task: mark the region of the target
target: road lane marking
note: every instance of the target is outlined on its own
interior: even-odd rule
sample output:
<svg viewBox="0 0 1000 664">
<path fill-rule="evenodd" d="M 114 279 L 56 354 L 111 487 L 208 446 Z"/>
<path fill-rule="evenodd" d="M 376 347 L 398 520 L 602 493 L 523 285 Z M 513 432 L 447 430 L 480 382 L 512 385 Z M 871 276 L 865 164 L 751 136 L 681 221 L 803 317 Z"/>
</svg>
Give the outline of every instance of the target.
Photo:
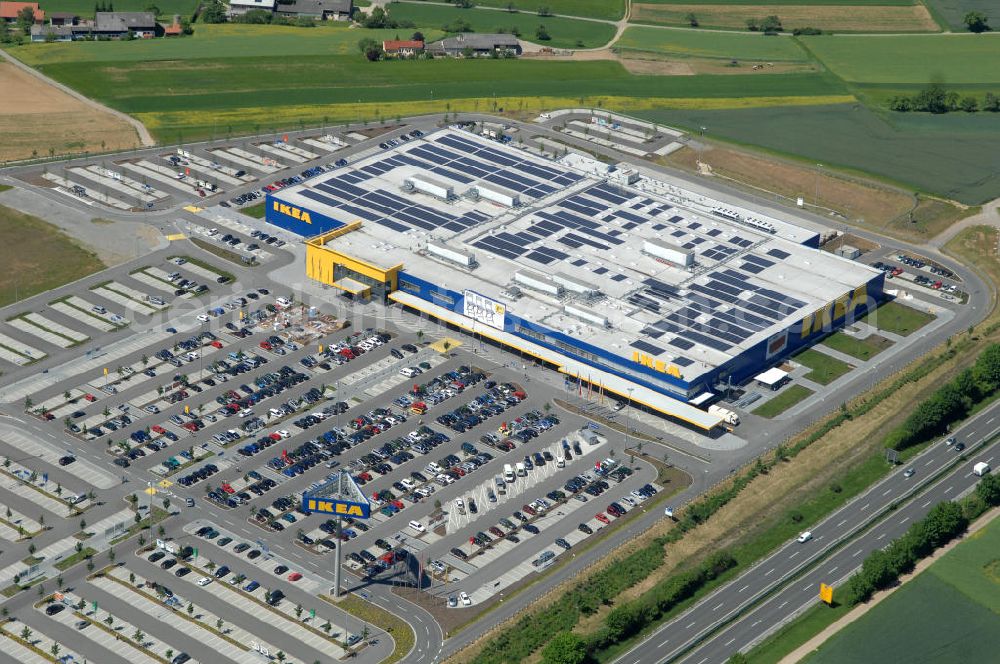
<svg viewBox="0 0 1000 664">
<path fill-rule="evenodd" d="M 930 505 L 932 501 L 930 500 L 927 501 L 921 505 L 921 508 L 925 508 Z"/>
<path fill-rule="evenodd" d="M 697 623 L 694 621 L 693 621 L 685 627 L 685 629 L 689 629 Z"/>
<path fill-rule="evenodd" d="M 733 638 L 724 644 L 725 647 L 727 647 L 733 643 L 735 642 L 735 638 Z"/>
<path fill-rule="evenodd" d="M 876 539 L 879 540 L 883 539 L 886 535 L 887 534 L 883 533 Z"/>
<path fill-rule="evenodd" d="M 852 557 L 856 557 L 862 553 L 864 552 L 862 551 L 864 550 L 860 549 L 853 554 L 852 553 Z"/>
<path fill-rule="evenodd" d="M 953 490 L 954 487 L 952 486 L 947 487 L 949 488 L 944 489 L 943 493 L 948 493 Z"/>
<path fill-rule="evenodd" d="M 775 568 L 771 568 L 768 572 L 765 573 L 765 576 L 768 576 L 775 571 Z"/>
<path fill-rule="evenodd" d="M 828 574 L 831 575 L 835 573 L 839 567 L 840 566 L 836 566 L 834 567 L 828 571 Z"/>
<path fill-rule="evenodd" d="M 790 557 L 790 558 L 794 558 L 796 556 L 801 552 L 797 550 L 791 554 Z"/>
<path fill-rule="evenodd" d="M 885 496 L 892 492 L 892 488 L 888 488 L 882 495 L 883 496 Z"/>
<path fill-rule="evenodd" d="M 908 521 L 911 519 L 909 518 L 911 517 L 907 516 L 900 521 L 900 524 L 904 524 Z"/>
<path fill-rule="evenodd" d="M 935 459 L 929 459 L 924 465 L 925 467 L 931 465 L 933 462 L 934 464 Z"/>
<path fill-rule="evenodd" d="M 723 606 L 724 603 L 721 602 L 711 610 L 714 611 L 712 612 L 716 611 Z"/>
<path fill-rule="evenodd" d="M 663 648 L 669 641 L 669 639 L 667 639 L 662 642 L 662 643 L 659 644 L 658 648 Z"/>
<path fill-rule="evenodd" d="M 865 510 L 869 507 L 870 503 L 867 503 L 859 509 L 864 510 Z"/>
<path fill-rule="evenodd" d="M 847 520 L 846 518 L 839 522 L 836 527 L 840 527 L 841 526 L 847 522 Z"/>
<path fill-rule="evenodd" d="M 748 587 L 748 585 L 746 585 L 741 588 L 740 588 L 738 592 L 741 593 L 747 589 Z"/>
</svg>

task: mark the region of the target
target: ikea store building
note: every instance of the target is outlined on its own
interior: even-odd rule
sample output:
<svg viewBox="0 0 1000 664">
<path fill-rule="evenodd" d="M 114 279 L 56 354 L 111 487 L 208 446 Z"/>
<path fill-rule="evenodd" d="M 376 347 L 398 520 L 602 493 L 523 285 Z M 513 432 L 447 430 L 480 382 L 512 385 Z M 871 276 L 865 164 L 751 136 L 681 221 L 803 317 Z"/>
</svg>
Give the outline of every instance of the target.
<svg viewBox="0 0 1000 664">
<path fill-rule="evenodd" d="M 268 195 L 266 221 L 306 237 L 306 275 L 356 298 L 369 298 L 435 318 L 480 337 L 531 356 L 567 375 L 567 380 L 610 393 L 704 432 L 718 431 L 721 421 L 703 409 L 725 386 L 741 384 L 844 323 L 864 315 L 883 298 L 884 274 L 872 268 L 820 250 L 817 231 L 690 192 L 634 165 L 611 166 L 574 152 L 554 161 L 456 129 L 443 129 Z"/>
</svg>

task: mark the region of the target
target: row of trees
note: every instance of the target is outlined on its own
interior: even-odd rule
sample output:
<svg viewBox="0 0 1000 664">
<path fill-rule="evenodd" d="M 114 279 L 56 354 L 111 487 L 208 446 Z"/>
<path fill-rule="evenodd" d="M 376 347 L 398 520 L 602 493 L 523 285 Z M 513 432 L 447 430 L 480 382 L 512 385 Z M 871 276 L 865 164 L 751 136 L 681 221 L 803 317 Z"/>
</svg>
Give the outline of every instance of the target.
<svg viewBox="0 0 1000 664">
<path fill-rule="evenodd" d="M 876 591 L 886 589 L 895 585 L 901 575 L 912 571 L 917 561 L 927 556 L 965 531 L 970 519 L 991 507 L 1000 505 L 1000 475 L 987 475 L 980 480 L 974 493 L 962 502 L 945 501 L 936 505 L 925 518 L 917 522 L 901 537 L 884 549 L 874 551 L 864 562 L 860 570 L 851 577 L 847 587 L 849 604 L 857 604 L 867 601 Z"/>
<path fill-rule="evenodd" d="M 355 14 L 357 22 L 363 27 L 371 29 L 382 29 L 411 28 L 415 27 L 414 22 L 407 20 L 397 20 L 393 18 L 380 6 L 376 6 L 366 15 Z"/>
<path fill-rule="evenodd" d="M 552 638 L 542 652 L 544 664 L 582 664 L 593 653 L 637 634 L 664 615 L 692 596 L 709 582 L 736 565 L 735 559 L 726 552 L 719 552 L 712 556 L 696 569 L 669 577 L 637 599 L 617 606 L 607 616 L 602 627 L 593 634 L 583 637 L 569 631 L 562 631 Z"/>
<path fill-rule="evenodd" d="M 927 440 L 946 431 L 951 424 L 964 417 L 973 406 L 1000 389 L 1000 344 L 991 344 L 979 355 L 974 364 L 940 387 L 926 399 L 918 404 L 902 424 L 888 434 L 885 445 L 893 449 L 900 450 Z"/>
<path fill-rule="evenodd" d="M 890 110 L 901 112 L 926 112 L 938 114 L 959 111 L 971 113 L 980 111 L 995 112 L 1000 112 L 1000 97 L 993 93 L 986 93 L 982 103 L 975 97 L 970 95 L 962 97 L 956 92 L 947 90 L 940 84 L 934 83 L 912 96 L 901 95 L 890 98 L 889 105 Z"/>
</svg>

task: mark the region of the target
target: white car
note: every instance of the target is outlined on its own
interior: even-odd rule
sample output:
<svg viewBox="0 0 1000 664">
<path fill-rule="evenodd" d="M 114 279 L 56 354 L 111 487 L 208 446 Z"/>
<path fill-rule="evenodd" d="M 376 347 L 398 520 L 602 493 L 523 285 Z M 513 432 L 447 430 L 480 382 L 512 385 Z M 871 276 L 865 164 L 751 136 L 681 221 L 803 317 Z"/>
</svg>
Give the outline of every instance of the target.
<svg viewBox="0 0 1000 664">
<path fill-rule="evenodd" d="M 283 439 L 288 439 L 291 435 L 289 431 L 285 430 L 280 430 L 276 433 Z"/>
<path fill-rule="evenodd" d="M 412 529 L 417 533 L 421 533 L 425 532 L 425 528 L 420 522 L 415 520 L 411 520 L 408 525 Z"/>
<path fill-rule="evenodd" d="M 210 318 L 207 314 L 198 314 L 197 319 L 201 322 L 209 322 Z"/>
<path fill-rule="evenodd" d="M 463 606 L 472 606 L 472 601 L 469 595 L 465 591 L 459 592 L 459 597 Z"/>
<path fill-rule="evenodd" d="M 810 531 L 805 531 L 800 534 L 797 539 L 797 543 L 804 543 L 812 539 L 813 535 Z"/>
<path fill-rule="evenodd" d="M 203 587 L 208 585 L 212 583 L 213 579 L 209 577 L 202 577 L 197 581 L 197 585 Z"/>
</svg>

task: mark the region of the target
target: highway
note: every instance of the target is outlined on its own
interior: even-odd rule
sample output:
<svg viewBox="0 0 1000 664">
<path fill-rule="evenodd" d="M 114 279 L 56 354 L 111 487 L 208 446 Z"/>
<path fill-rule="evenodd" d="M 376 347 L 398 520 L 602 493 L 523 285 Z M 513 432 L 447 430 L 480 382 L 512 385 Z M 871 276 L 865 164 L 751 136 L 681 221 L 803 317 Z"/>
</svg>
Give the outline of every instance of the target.
<svg viewBox="0 0 1000 664">
<path fill-rule="evenodd" d="M 964 453 L 967 459 L 948 472 L 960 454 L 942 442 L 934 442 L 929 448 L 816 525 L 802 524 L 814 536 L 804 544 L 793 540 L 656 631 L 618 659 L 621 664 L 658 664 L 680 660 L 694 664 L 720 664 L 735 652 L 745 650 L 813 602 L 817 602 L 820 581 L 835 585 L 849 577 L 871 551 L 884 547 L 942 500 L 953 499 L 974 485 L 978 478 L 970 472 L 975 462 L 986 461 L 995 466 L 995 445 L 984 445 L 1000 431 L 1000 404 L 990 407 L 960 428 L 954 435 L 968 446 Z M 887 512 L 889 516 L 865 532 L 865 528 Z M 894 509 L 889 507 L 916 495 L 920 496 Z M 905 469 L 913 467 L 915 474 L 907 479 Z"/>
</svg>

